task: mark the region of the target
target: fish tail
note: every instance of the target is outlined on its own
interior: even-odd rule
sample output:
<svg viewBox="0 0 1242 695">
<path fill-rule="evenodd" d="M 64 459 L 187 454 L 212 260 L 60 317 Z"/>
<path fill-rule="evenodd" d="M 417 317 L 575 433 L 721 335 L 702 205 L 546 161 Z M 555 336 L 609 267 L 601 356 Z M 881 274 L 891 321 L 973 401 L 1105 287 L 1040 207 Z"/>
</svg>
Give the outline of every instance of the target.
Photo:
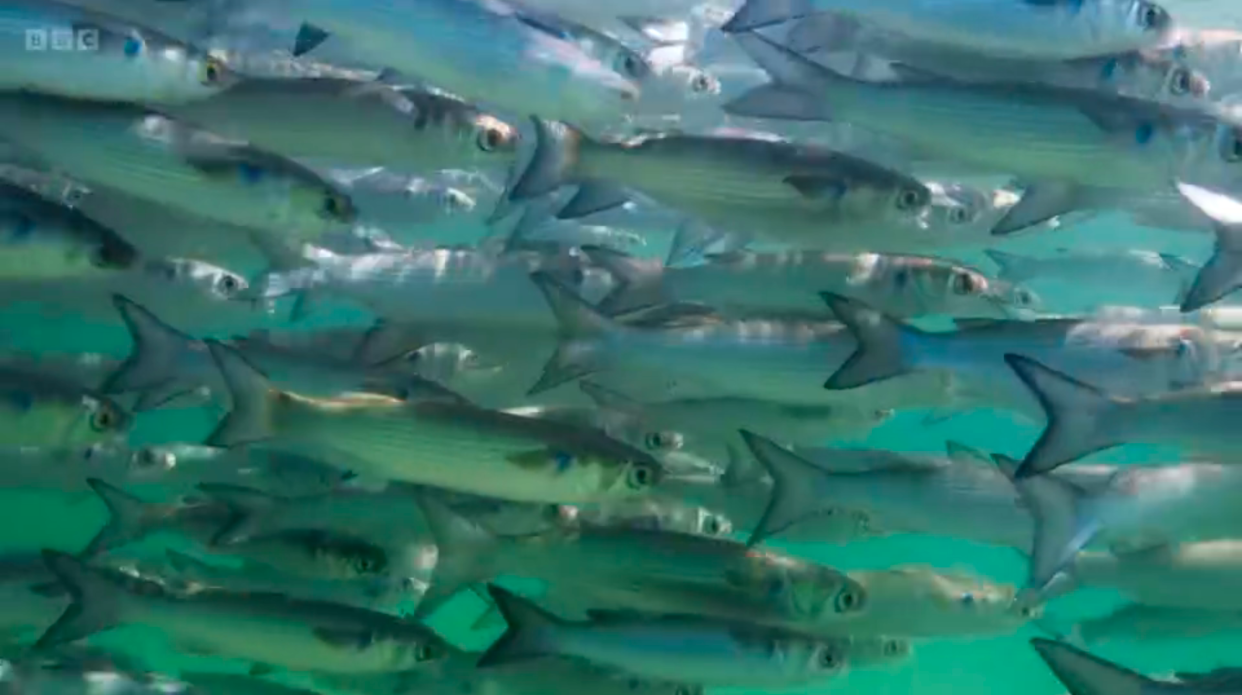
<svg viewBox="0 0 1242 695">
<path fill-rule="evenodd" d="M 106 379 L 101 391 L 108 394 L 141 392 L 134 406 L 135 412 L 154 409 L 192 391 L 198 384 L 188 383 L 177 367 L 191 361 L 186 359 L 191 347 L 197 341 L 166 323 L 144 307 L 117 293 L 113 298 L 113 303 L 130 333 L 133 344 L 129 357 Z"/>
<path fill-rule="evenodd" d="M 732 116 L 803 121 L 808 120 L 831 120 L 832 116 L 828 101 L 816 88 L 814 93 L 807 87 L 838 83 L 845 80 L 819 64 L 757 33 L 748 33 L 735 36 L 735 40 L 754 62 L 767 73 L 772 82 L 752 88 L 724 105 L 723 110 Z"/>
<path fill-rule="evenodd" d="M 1063 182 L 1038 182 L 1027 186 L 1018 202 L 1007 210 L 1005 214 L 996 222 L 991 231 L 993 236 L 1004 236 L 1054 219 L 1080 209 L 1094 207 L 1103 203 L 1099 193 L 1075 184 Z"/>
<path fill-rule="evenodd" d="M 1053 673 L 1069 690 L 1074 695 L 1110 695 L 1120 693 L 1138 693 L 1158 690 L 1155 681 L 1115 664 L 1099 658 L 1066 643 L 1040 638 L 1032 638 L 1031 644 Z"/>
<path fill-rule="evenodd" d="M 1034 522 L 1034 536 L 1028 561 L 1028 588 L 1045 601 L 1073 586 L 1076 580 L 1073 574 L 1073 562 L 1078 552 L 1091 543 L 1102 527 L 1092 496 L 1085 490 L 1054 476 L 1016 477 L 1019 466 L 1016 461 L 1003 455 L 995 455 L 994 459 L 999 469 L 1012 480 L 1025 507 L 1029 510 Z"/>
<path fill-rule="evenodd" d="M 151 532 L 148 510 L 152 507 L 150 503 L 97 478 L 88 478 L 86 483 L 96 493 L 107 509 L 109 517 L 105 524 L 96 534 L 80 554 L 83 557 L 91 557 L 110 549 L 122 546 L 139 540 Z"/>
<path fill-rule="evenodd" d="M 1242 285 L 1242 226 L 1228 226 L 1216 223 L 1216 241 L 1212 255 L 1200 269 L 1182 298 L 1180 309 L 1183 313 L 1195 311 L 1222 298 Z"/>
<path fill-rule="evenodd" d="M 1006 354 L 1005 361 L 1036 397 L 1045 412 L 1047 423 L 1045 430 L 1026 456 L 1015 474 L 1016 480 L 1042 474 L 1094 452 L 1114 446 L 1115 442 L 1104 440 L 1098 431 L 1098 420 L 1115 402 L 1108 394 L 1096 388 L 1020 355 Z"/>
<path fill-rule="evenodd" d="M 204 483 L 198 485 L 198 489 L 210 497 L 227 505 L 232 512 L 232 519 L 212 538 L 211 543 L 216 546 L 235 545 L 267 531 L 273 510 L 283 499 L 261 491 L 236 485 Z"/>
<path fill-rule="evenodd" d="M 582 248 L 592 264 L 601 267 L 613 277 L 618 285 L 598 303 L 595 310 L 607 316 L 614 316 L 649 307 L 666 302 L 668 298 L 664 294 L 659 270 L 654 272 L 633 256 L 607 248 L 593 246 Z"/>
<path fill-rule="evenodd" d="M 524 200 L 539 197 L 552 192 L 563 185 L 577 182 L 577 170 L 580 159 L 580 152 L 584 143 L 591 142 L 585 135 L 568 125 L 532 117 L 535 136 L 535 147 L 529 164 L 511 187 L 506 197 L 510 200 Z"/>
<path fill-rule="evenodd" d="M 727 238 L 727 235 L 701 222 L 688 218 L 680 223 L 675 231 L 665 263 L 669 267 L 690 265 L 701 260 L 711 246 L 720 241 Z"/>
<path fill-rule="evenodd" d="M 627 413 L 637 413 L 641 411 L 641 405 L 626 395 L 588 380 L 583 380 L 578 383 L 580 389 L 594 404 L 598 409 Z"/>
<path fill-rule="evenodd" d="M 532 602 L 498 586 L 489 584 L 488 592 L 508 626 L 506 632 L 498 638 L 477 662 L 478 669 L 546 657 L 554 654 L 556 631 L 563 621 L 539 607 Z"/>
<path fill-rule="evenodd" d="M 726 33 L 739 33 L 773 25 L 811 15 L 815 10 L 812 0 L 748 0 L 720 29 Z"/>
<path fill-rule="evenodd" d="M 43 650 L 79 640 L 93 634 L 111 629 L 121 624 L 128 599 L 125 591 L 91 568 L 81 559 L 68 554 L 52 550 L 44 550 L 42 554 L 48 568 L 65 587 L 71 598 L 71 603 L 57 620 L 40 637 L 33 648 L 37 650 Z"/>
<path fill-rule="evenodd" d="M 352 359 L 363 366 L 372 367 L 402 359 L 411 353 L 434 342 L 429 335 L 425 335 L 410 325 L 393 322 L 378 318 L 367 331 L 354 350 Z"/>
<path fill-rule="evenodd" d="M 804 17 L 798 20 L 785 36 L 785 43 L 790 49 L 799 53 L 810 53 L 820 51 L 846 50 L 854 48 L 854 42 L 857 36 L 859 25 L 856 21 L 840 14 L 832 13 L 821 13 Z"/>
<path fill-rule="evenodd" d="M 437 547 L 437 559 L 426 589 L 413 614 L 416 619 L 426 619 L 461 590 L 491 577 L 486 560 L 496 553 L 497 540 L 493 534 L 452 509 L 431 490 L 423 488 L 416 492 L 415 497 Z"/>
<path fill-rule="evenodd" d="M 629 195 L 625 188 L 610 182 L 593 180 L 580 183 L 574 196 L 562 206 L 556 214 L 557 219 L 564 220 L 576 219 L 619 207 L 629 202 Z"/>
<path fill-rule="evenodd" d="M 1025 282 L 1036 276 L 1037 272 L 1035 265 L 1030 258 L 1017 254 L 992 249 L 988 249 L 983 251 L 998 267 L 1000 275 L 1003 279 L 1016 283 Z"/>
<path fill-rule="evenodd" d="M 922 336 L 923 332 L 911 326 L 904 326 L 862 303 L 833 293 L 824 292 L 820 295 L 838 320 L 850 331 L 857 343 L 855 351 L 837 371 L 829 377 L 823 386 L 829 390 L 849 390 L 909 373 L 913 368 L 903 347 L 906 338 Z"/>
<path fill-rule="evenodd" d="M 772 487 L 768 505 L 748 541 L 748 546 L 753 546 L 788 529 L 797 523 L 814 515 L 824 507 L 816 492 L 821 489 L 826 473 L 811 463 L 780 446 L 771 440 L 746 430 L 741 430 L 740 435 L 758 462 L 765 468 L 772 478 Z"/>
<path fill-rule="evenodd" d="M 209 564 L 182 552 L 169 548 L 165 552 L 166 561 L 173 572 L 186 578 L 200 578 L 209 576 L 214 568 Z"/>
<path fill-rule="evenodd" d="M 270 439 L 272 435 L 272 413 L 278 393 L 270 385 L 267 377 L 247 362 L 245 358 L 233 348 L 214 340 L 206 340 L 206 344 L 231 396 L 232 406 L 205 442 L 208 447 L 229 448 Z"/>
<path fill-rule="evenodd" d="M 615 324 L 550 274 L 541 271 L 531 274 L 532 280 L 543 293 L 558 323 L 563 340 L 547 363 L 537 383 L 528 391 L 528 395 L 535 395 L 601 370 L 604 366 L 604 356 L 597 347 L 573 342 L 575 338 L 606 334 L 615 330 Z"/>
</svg>

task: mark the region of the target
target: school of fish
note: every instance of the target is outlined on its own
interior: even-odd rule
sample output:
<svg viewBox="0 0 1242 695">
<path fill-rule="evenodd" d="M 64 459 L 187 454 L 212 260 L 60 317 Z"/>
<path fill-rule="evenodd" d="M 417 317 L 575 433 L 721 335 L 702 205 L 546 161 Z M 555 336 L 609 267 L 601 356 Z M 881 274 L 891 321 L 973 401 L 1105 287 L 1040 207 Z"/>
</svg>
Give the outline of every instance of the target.
<svg viewBox="0 0 1242 695">
<path fill-rule="evenodd" d="M 0 551 L 0 693 L 15 695 L 557 695 L 696 695 L 732 686 L 771 692 L 833 687 L 851 671 L 895 669 L 927 641 L 1030 632 L 1033 651 L 1072 695 L 1242 693 L 1242 665 L 1153 677 L 1090 653 L 1099 640 L 1155 640 L 1242 630 L 1242 312 L 1229 303 L 1242 278 L 1242 25 L 1214 0 L 521 0 L 0 0 L 0 488 L 95 504 L 107 515 L 82 546 Z M 904 534 L 959 539 L 1014 553 L 1027 569 L 1024 583 L 917 563 L 839 568 L 817 558 Z M 1039 438 L 986 452 L 966 436 L 942 437 L 943 452 L 904 452 L 889 433 L 927 431 L 983 413 L 1033 424 Z M 1117 590 L 1131 601 L 1111 614 L 1074 617 L 1057 602 L 1084 587 Z M 207 665 L 174 669 L 150 659 L 134 628 Z M 1159 232 L 1121 245 L 1093 237 L 1106 221 Z M 1130 444 L 1164 452 L 1140 465 L 1105 461 Z"/>
</svg>

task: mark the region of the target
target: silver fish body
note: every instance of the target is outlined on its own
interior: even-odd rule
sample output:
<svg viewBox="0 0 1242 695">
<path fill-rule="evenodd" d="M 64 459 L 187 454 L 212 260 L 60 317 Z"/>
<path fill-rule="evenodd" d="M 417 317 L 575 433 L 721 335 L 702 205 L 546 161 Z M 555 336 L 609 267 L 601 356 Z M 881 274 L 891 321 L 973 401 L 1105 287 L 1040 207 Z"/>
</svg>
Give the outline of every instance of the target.
<svg viewBox="0 0 1242 695">
<path fill-rule="evenodd" d="M 205 98 L 220 91 L 234 78 L 223 63 L 200 50 L 150 28 L 120 20 L 113 16 L 53 1 L 8 0 L 0 6 L 0 54 L 8 68 L 0 79 L 0 89 L 29 89 L 76 98 L 155 103 L 177 103 Z"/>
<path fill-rule="evenodd" d="M 96 183 L 205 217 L 250 228 L 275 229 L 294 236 L 313 237 L 350 220 L 355 213 L 348 198 L 322 178 L 295 163 L 245 145 L 230 142 L 134 105 L 82 102 L 37 95 L 9 93 L 0 98 L 0 134 L 19 140 L 24 148 L 87 183 Z"/>
<path fill-rule="evenodd" d="M 1158 45 L 1171 29 L 1172 23 L 1169 13 L 1159 5 L 1145 0 L 1092 0 L 1079 7 L 1025 3 L 1000 6 L 986 0 L 957 0 L 950 2 L 935 0 L 904 0 L 879 7 L 859 0 L 813 0 L 791 3 L 791 7 L 769 0 L 751 0 L 725 26 L 725 31 L 739 31 L 817 12 L 839 12 L 921 41 L 992 56 L 1049 60 L 1062 60 L 1127 52 Z"/>
<path fill-rule="evenodd" d="M 170 113 L 225 137 L 235 138 L 286 156 L 328 160 L 346 166 L 390 166 L 412 172 L 433 172 L 444 168 L 505 167 L 519 144 L 517 131 L 504 122 L 452 98 L 377 84 L 331 78 L 267 79 L 251 78 L 242 80 L 212 98 L 174 108 Z"/>
</svg>

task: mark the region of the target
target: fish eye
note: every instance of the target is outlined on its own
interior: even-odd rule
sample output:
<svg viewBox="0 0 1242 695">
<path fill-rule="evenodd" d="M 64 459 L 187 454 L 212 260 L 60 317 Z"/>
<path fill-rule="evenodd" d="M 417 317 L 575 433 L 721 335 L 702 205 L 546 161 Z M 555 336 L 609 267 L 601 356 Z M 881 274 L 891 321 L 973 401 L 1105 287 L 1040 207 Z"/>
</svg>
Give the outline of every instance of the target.
<svg viewBox="0 0 1242 695">
<path fill-rule="evenodd" d="M 347 198 L 340 194 L 334 191 L 327 191 L 324 196 L 321 212 L 324 217 L 344 222 L 352 221 L 353 217 L 353 208 Z"/>
<path fill-rule="evenodd" d="M 238 278 L 230 274 L 224 274 L 219 277 L 216 282 L 216 288 L 220 293 L 226 297 L 231 297 L 240 289 L 241 284 Z"/>
<path fill-rule="evenodd" d="M 959 295 L 966 295 L 974 293 L 978 290 L 978 284 L 975 279 L 971 274 L 964 272 L 956 272 L 951 282 L 951 289 L 954 294 Z"/>
<path fill-rule="evenodd" d="M 948 213 L 948 220 L 954 224 L 962 224 L 967 222 L 969 218 L 969 212 L 964 206 L 956 206 L 951 208 Z"/>
<path fill-rule="evenodd" d="M 975 597 L 973 593 L 969 592 L 965 592 L 959 599 L 960 603 L 964 606 L 971 606 L 975 604 Z"/>
<path fill-rule="evenodd" d="M 209 86 L 219 84 L 223 75 L 223 64 L 214 58 L 208 58 L 202 63 L 200 78 L 201 83 Z"/>
<path fill-rule="evenodd" d="M 834 603 L 834 608 L 837 613 L 847 613 L 856 611 L 860 609 L 863 603 L 861 591 L 847 585 L 837 596 Z"/>
<path fill-rule="evenodd" d="M 139 38 L 132 36 L 128 36 L 125 40 L 122 46 L 122 50 L 124 55 L 129 58 L 132 58 L 138 55 L 143 50 L 143 43 Z"/>
<path fill-rule="evenodd" d="M 439 657 L 439 649 L 432 645 L 426 644 L 420 644 L 416 649 L 414 654 L 416 661 L 423 662 L 431 661 Z"/>
<path fill-rule="evenodd" d="M 901 643 L 895 640 L 885 640 L 882 647 L 882 653 L 886 656 L 898 656 L 902 651 Z"/>
<path fill-rule="evenodd" d="M 135 453 L 133 459 L 133 463 L 137 468 L 144 469 L 153 469 L 157 468 L 170 469 L 174 467 L 176 462 L 175 455 L 170 452 L 157 452 L 150 448 L 144 448 Z"/>
<path fill-rule="evenodd" d="M 484 152 L 490 153 L 505 147 L 509 141 L 508 135 L 505 131 L 498 127 L 490 125 L 485 125 L 480 128 L 476 138 L 476 143 L 479 149 Z"/>
<path fill-rule="evenodd" d="M 378 563 L 374 558 L 367 556 L 359 556 L 354 558 L 353 566 L 356 571 L 361 574 L 369 574 L 377 570 Z"/>
<path fill-rule="evenodd" d="M 90 426 L 94 431 L 102 433 L 110 431 L 114 429 L 119 425 L 120 419 L 112 407 L 106 404 L 101 404 L 91 416 L 90 422 Z"/>
<path fill-rule="evenodd" d="M 1140 26 L 1146 30 L 1159 30 L 1164 28 L 1168 24 L 1169 18 L 1167 12 L 1162 8 L 1152 3 L 1142 2 L 1138 8 L 1138 21 Z"/>
<path fill-rule="evenodd" d="M 660 451 L 668 451 L 680 449 L 683 445 L 683 439 L 679 433 L 671 432 L 652 432 L 647 435 L 645 439 L 645 443 L 648 449 Z"/>
<path fill-rule="evenodd" d="M 897 206 L 899 210 L 908 211 L 922 207 L 926 198 L 925 192 L 919 189 L 910 187 L 902 190 L 899 194 L 897 200 Z"/>
<path fill-rule="evenodd" d="M 1228 134 L 1228 141 L 1222 149 L 1222 155 L 1225 160 L 1229 162 L 1235 162 L 1242 161 L 1242 135 L 1236 130 L 1231 129 Z"/>
<path fill-rule="evenodd" d="M 721 524 L 719 518 L 711 514 L 709 514 L 703 519 L 702 530 L 705 534 L 713 536 L 720 534 L 721 530 Z"/>
<path fill-rule="evenodd" d="M 825 669 L 835 669 L 839 664 L 839 660 L 836 654 L 832 649 L 824 648 L 818 655 L 819 666 Z"/>
<path fill-rule="evenodd" d="M 634 490 L 643 490 L 651 487 L 656 483 L 657 474 L 655 470 L 651 465 L 644 463 L 637 463 L 632 465 L 627 475 L 627 485 Z"/>
<path fill-rule="evenodd" d="M 630 52 L 623 52 L 619 57 L 618 71 L 632 78 L 640 78 L 646 75 L 645 65 L 641 58 Z"/>
<path fill-rule="evenodd" d="M 1021 607 L 1019 611 L 1021 617 L 1025 619 L 1034 619 L 1039 613 L 1037 607 L 1027 605 Z"/>
<path fill-rule="evenodd" d="M 714 90 L 714 81 L 707 73 L 699 72 L 691 79 L 689 87 L 693 93 L 706 93 Z"/>
<path fill-rule="evenodd" d="M 1189 70 L 1179 67 L 1173 70 L 1170 80 L 1170 91 L 1175 95 L 1183 95 L 1189 92 L 1192 86 L 1192 76 Z"/>
</svg>

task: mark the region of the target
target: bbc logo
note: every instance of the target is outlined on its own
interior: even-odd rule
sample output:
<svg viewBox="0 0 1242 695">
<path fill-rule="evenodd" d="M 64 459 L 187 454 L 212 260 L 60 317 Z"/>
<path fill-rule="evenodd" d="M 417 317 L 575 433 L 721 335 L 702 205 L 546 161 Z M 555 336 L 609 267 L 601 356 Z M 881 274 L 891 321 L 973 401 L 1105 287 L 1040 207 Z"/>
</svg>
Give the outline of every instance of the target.
<svg viewBox="0 0 1242 695">
<path fill-rule="evenodd" d="M 25 33 L 25 43 L 27 51 L 57 51 L 94 52 L 98 50 L 99 44 L 99 30 L 94 28 L 54 28 L 52 29 L 27 29 Z"/>
</svg>

